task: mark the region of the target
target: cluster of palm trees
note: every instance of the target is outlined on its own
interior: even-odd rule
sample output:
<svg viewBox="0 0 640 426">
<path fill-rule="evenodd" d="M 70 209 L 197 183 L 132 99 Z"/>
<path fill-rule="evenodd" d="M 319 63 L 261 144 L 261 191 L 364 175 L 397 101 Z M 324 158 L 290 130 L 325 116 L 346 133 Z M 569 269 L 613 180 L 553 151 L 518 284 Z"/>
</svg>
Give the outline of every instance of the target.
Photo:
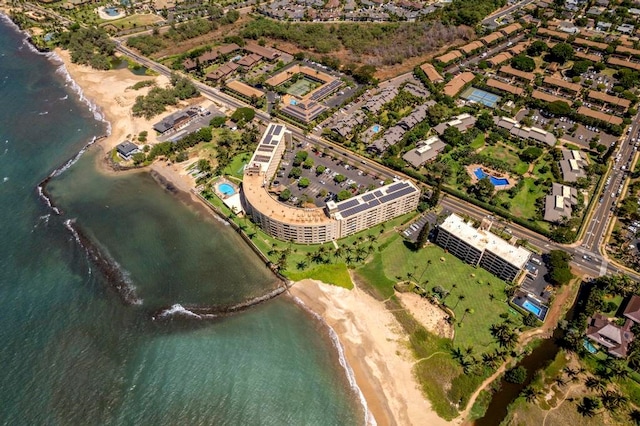
<svg viewBox="0 0 640 426">
<path fill-rule="evenodd" d="M 495 349 L 491 352 L 483 353 L 480 358 L 476 357 L 474 353 L 475 351 L 474 346 L 469 346 L 465 348 L 456 347 L 452 351 L 452 356 L 459 364 L 462 367 L 465 374 L 473 373 L 474 374 L 483 374 L 486 367 L 493 369 L 495 368 L 507 359 L 508 355 L 507 351 L 503 349 Z"/>
<path fill-rule="evenodd" d="M 501 348 L 510 350 L 514 349 L 519 339 L 518 334 L 512 326 L 512 322 L 508 319 L 503 322 L 491 325 L 490 330 L 491 334 Z"/>
<path fill-rule="evenodd" d="M 302 270 L 306 269 L 310 263 L 323 264 L 328 264 L 332 262 L 344 261 L 348 265 L 364 262 L 375 249 L 374 243 L 377 241 L 378 237 L 372 233 L 366 236 L 359 235 L 351 244 L 343 243 L 334 249 L 326 245 L 321 245 L 314 251 L 307 252 L 304 259 L 297 262 L 297 269 Z"/>
<path fill-rule="evenodd" d="M 576 369 L 566 366 L 559 375 L 554 379 L 554 383 L 560 388 L 565 386 L 569 383 L 578 383 L 582 380 L 585 388 L 594 393 L 578 398 L 570 398 L 566 400 L 576 402 L 576 410 L 585 417 L 592 417 L 606 410 L 611 413 L 629 408 L 629 401 L 628 397 L 619 392 L 612 384 L 613 379 L 625 379 L 628 375 L 628 370 L 624 361 L 611 358 L 601 361 L 594 375 L 587 374 L 584 367 Z M 528 402 L 533 403 L 544 394 L 543 390 L 531 385 L 522 390 L 521 396 Z M 640 411 L 634 408 L 627 411 L 630 420 L 636 423 L 640 423 Z"/>
</svg>

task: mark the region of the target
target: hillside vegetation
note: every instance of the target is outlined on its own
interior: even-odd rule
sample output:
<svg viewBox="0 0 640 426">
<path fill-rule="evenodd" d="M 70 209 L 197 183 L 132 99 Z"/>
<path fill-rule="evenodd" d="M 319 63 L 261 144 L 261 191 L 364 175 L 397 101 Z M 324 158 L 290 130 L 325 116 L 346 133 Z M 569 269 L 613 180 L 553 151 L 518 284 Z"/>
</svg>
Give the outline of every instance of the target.
<svg viewBox="0 0 640 426">
<path fill-rule="evenodd" d="M 240 33 L 243 38 L 257 40 L 264 37 L 294 44 L 301 49 L 320 54 L 326 54 L 346 50 L 353 54 L 355 62 L 360 62 L 357 57 L 366 56 L 366 63 L 377 66 L 391 65 L 400 63 L 407 58 L 426 54 L 458 39 L 471 37 L 473 33 L 471 29 L 464 27 L 447 26 L 437 22 L 433 22 L 364 24 L 352 23 L 283 23 L 264 18 L 259 18 L 247 24 Z"/>
</svg>

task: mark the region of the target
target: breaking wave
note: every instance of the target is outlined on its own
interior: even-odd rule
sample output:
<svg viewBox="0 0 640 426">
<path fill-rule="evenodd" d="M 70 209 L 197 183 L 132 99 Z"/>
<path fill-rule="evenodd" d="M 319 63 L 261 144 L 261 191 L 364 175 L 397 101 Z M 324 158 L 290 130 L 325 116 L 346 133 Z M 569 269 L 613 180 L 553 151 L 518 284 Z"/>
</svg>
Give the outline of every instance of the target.
<svg viewBox="0 0 640 426">
<path fill-rule="evenodd" d="M 138 305 L 142 304 L 142 300 L 137 295 L 129 273 L 103 249 L 102 249 L 92 242 L 75 223 L 75 219 L 68 219 L 64 221 L 65 227 L 69 230 L 78 244 L 84 249 L 90 261 L 100 270 L 107 280 L 116 291 L 124 303 L 128 305 Z"/>
<path fill-rule="evenodd" d="M 368 426 L 376 426 L 377 424 L 374 417 L 369 410 L 366 400 L 361 390 L 357 384 L 353 370 L 347 362 L 344 352 L 344 348 L 340 341 L 338 336 L 334 329 L 318 314 L 312 310 L 300 299 L 298 297 L 292 296 L 293 300 L 307 312 L 313 316 L 317 320 L 328 330 L 328 333 L 334 347 L 338 353 L 339 363 L 345 372 L 350 386 L 357 395 L 362 407 L 364 411 L 365 423 Z"/>
</svg>

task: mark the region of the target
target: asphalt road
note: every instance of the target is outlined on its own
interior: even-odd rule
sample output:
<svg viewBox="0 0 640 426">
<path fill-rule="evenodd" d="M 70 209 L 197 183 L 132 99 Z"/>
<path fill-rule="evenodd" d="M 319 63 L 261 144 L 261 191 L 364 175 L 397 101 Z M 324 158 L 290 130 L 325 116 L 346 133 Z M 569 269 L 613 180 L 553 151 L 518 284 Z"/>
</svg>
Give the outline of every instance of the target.
<svg viewBox="0 0 640 426">
<path fill-rule="evenodd" d="M 600 251 L 600 244 L 606 232 L 611 206 L 611 193 L 615 192 L 624 178 L 624 172 L 620 171 L 620 166 L 626 164 L 634 153 L 631 138 L 640 128 L 640 114 L 633 119 L 632 130 L 625 138 L 618 150 L 622 157 L 613 173 L 611 183 L 604 192 L 602 204 L 598 205 L 592 216 L 585 238 L 580 245 L 565 246 L 554 242 L 528 229 L 511 222 L 508 227 L 517 238 L 524 239 L 544 252 L 556 249 L 561 249 L 573 255 L 573 266 L 585 274 L 595 277 L 610 273 L 623 272 L 640 281 L 640 274 L 630 274 L 606 262 Z M 378 175 L 382 179 L 398 176 L 405 178 L 409 177 L 390 169 L 315 135 L 306 136 L 302 130 L 287 124 L 294 137 L 302 141 L 309 140 L 321 150 L 327 148 L 333 151 L 333 155 L 347 162 L 360 163 L 359 168 Z M 447 194 L 440 202 L 445 209 L 479 219 L 490 216 L 490 212 Z M 193 81 L 197 88 L 206 96 L 226 106 L 236 108 L 246 106 L 244 103 L 200 82 Z M 168 77 L 172 70 L 134 52 L 118 43 L 117 50 L 136 60 L 142 65 Z M 265 112 L 257 110 L 255 115 L 266 122 L 275 120 Z M 590 256 L 591 260 L 583 259 L 584 255 Z"/>
<path fill-rule="evenodd" d="M 508 8 L 486 18 L 482 21 L 482 25 L 490 28 L 494 28 L 500 25 L 495 21 L 498 19 L 513 12 L 518 9 L 527 5 L 533 2 L 535 0 L 523 0 L 523 1 L 516 3 Z"/>
</svg>

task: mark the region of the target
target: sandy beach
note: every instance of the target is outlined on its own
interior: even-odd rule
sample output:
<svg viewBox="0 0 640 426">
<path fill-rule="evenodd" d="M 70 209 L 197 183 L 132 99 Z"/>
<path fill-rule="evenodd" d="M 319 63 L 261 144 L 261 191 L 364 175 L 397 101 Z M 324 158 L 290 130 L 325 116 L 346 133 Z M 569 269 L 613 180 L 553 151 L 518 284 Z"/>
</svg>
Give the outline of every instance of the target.
<svg viewBox="0 0 640 426">
<path fill-rule="evenodd" d="M 336 332 L 344 348 L 347 361 L 354 372 L 356 381 L 366 400 L 370 411 L 378 425 L 425 425 L 434 426 L 450 424 L 433 413 L 428 401 L 423 395 L 413 374 L 414 359 L 408 348 L 408 339 L 391 312 L 387 311 L 383 304 L 357 288 L 352 291 L 310 280 L 305 280 L 294 284 L 290 294 L 302 301 L 307 307 L 321 316 Z M 82 89 L 84 96 L 97 107 L 111 126 L 111 135 L 101 141 L 99 146 L 107 153 L 125 139 L 130 139 L 142 131 L 148 131 L 148 144 L 156 143 L 153 121 L 132 116 L 131 109 L 136 97 L 145 94 L 149 89 L 133 90 L 129 88 L 138 81 L 154 79 L 160 87 L 168 83 L 165 77 L 136 76 L 126 69 L 106 71 L 98 71 L 88 67 L 71 63 L 68 52 L 57 50 L 57 54 L 63 61 L 71 77 Z M 191 190 L 196 186 L 193 179 L 185 170 L 187 163 L 173 164 L 157 161 L 149 168 L 128 171 L 152 170 L 181 194 L 180 199 L 204 206 Z M 448 334 L 444 314 L 436 308 L 424 305 L 424 300 L 407 295 L 402 297 L 404 305 L 429 329 L 444 335 Z M 105 173 L 123 173 L 113 171 L 101 155 L 98 168 Z"/>
<path fill-rule="evenodd" d="M 347 361 L 353 370 L 357 382 L 378 425 L 426 425 L 433 426 L 451 424 L 436 415 L 432 410 L 428 400 L 424 397 L 412 372 L 415 361 L 407 346 L 408 339 L 402 330 L 400 325 L 382 303 L 357 288 L 350 290 L 326 284 L 313 280 L 304 280 L 296 283 L 290 290 L 291 295 L 301 300 L 306 307 L 319 314 L 336 332 L 344 348 Z"/>
</svg>

